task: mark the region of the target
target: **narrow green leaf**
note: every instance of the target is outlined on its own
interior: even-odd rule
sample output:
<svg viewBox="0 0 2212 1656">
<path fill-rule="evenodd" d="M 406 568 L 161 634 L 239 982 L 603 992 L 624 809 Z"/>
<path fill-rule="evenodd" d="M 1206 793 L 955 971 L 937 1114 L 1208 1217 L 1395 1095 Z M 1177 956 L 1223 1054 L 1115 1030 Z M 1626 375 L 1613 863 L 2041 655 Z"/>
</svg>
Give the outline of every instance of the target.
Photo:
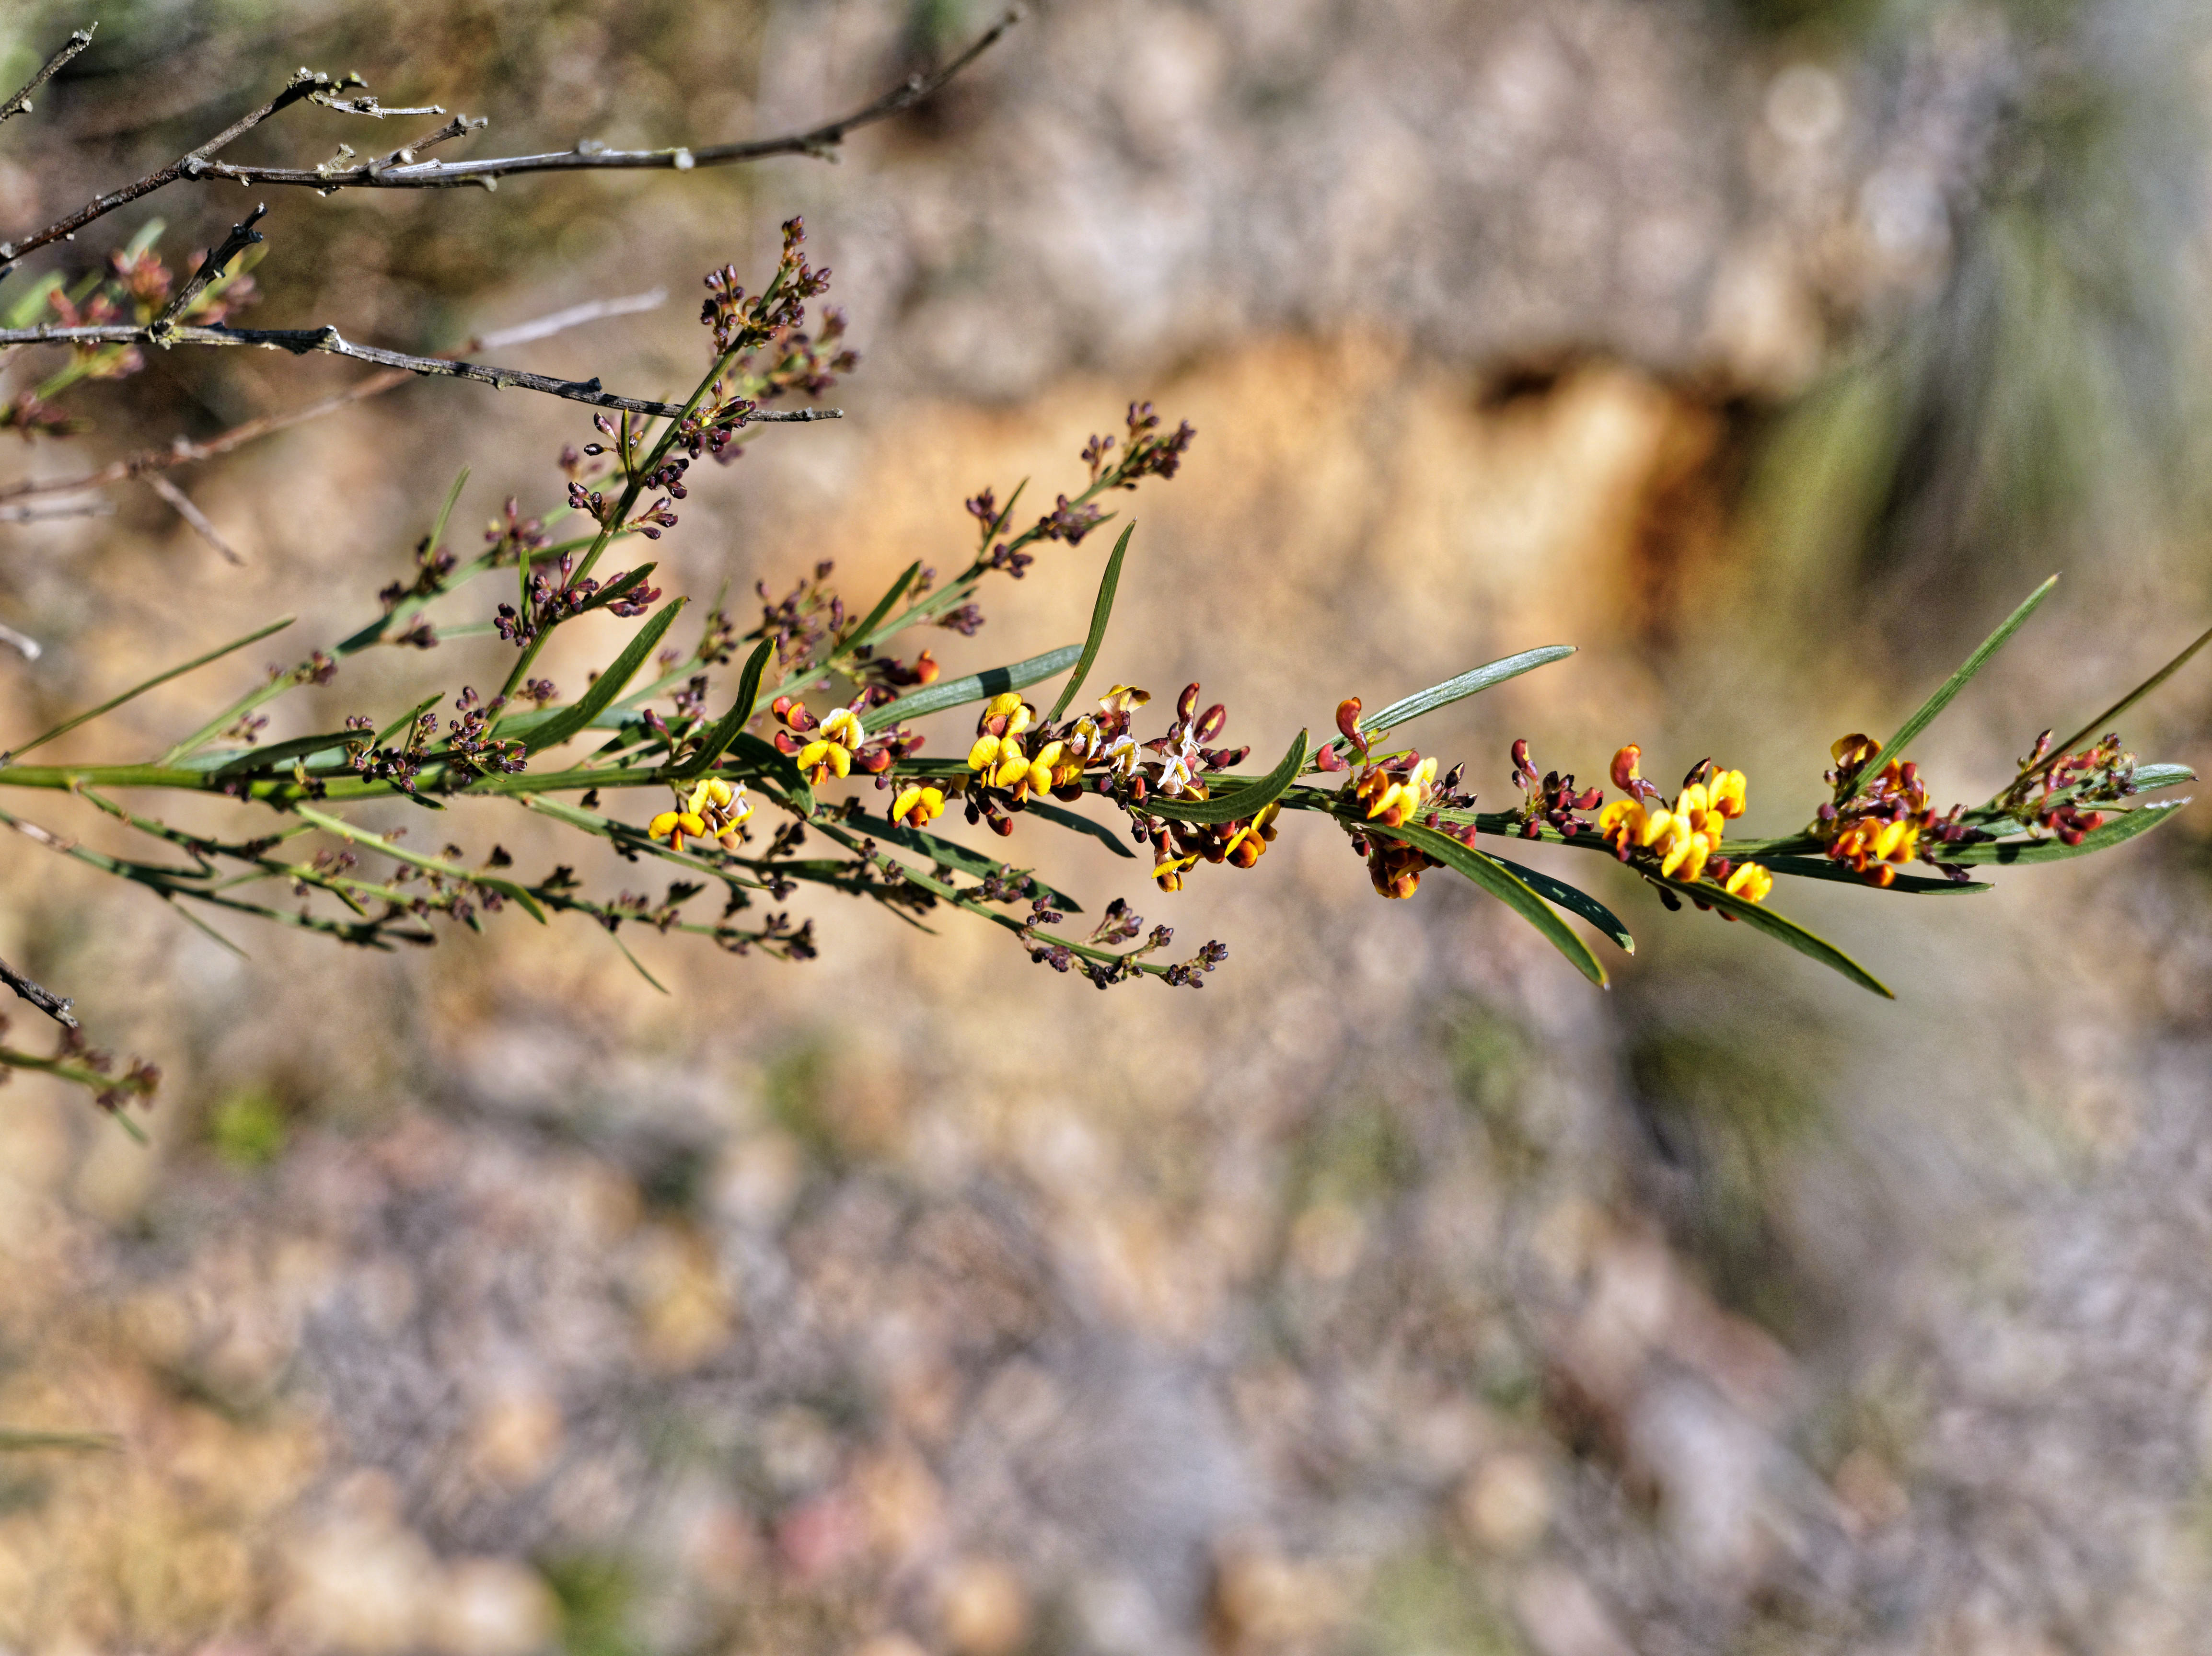
<svg viewBox="0 0 2212 1656">
<path fill-rule="evenodd" d="M 745 662 L 733 702 L 728 713 L 707 732 L 697 752 L 673 775 L 679 779 L 689 779 L 704 773 L 720 760 L 750 718 L 769 657 L 774 647 L 772 640 L 763 638 Z"/>
<path fill-rule="evenodd" d="M 399 719 L 380 731 L 374 739 L 374 746 L 383 747 L 395 737 L 411 728 L 422 715 L 439 705 L 445 696 L 441 690 L 428 697 Z"/>
<path fill-rule="evenodd" d="M 346 742 L 362 740 L 366 732 L 351 731 L 298 737 L 251 749 L 217 767 L 212 773 L 218 780 L 275 770 L 296 759 L 302 760 L 325 750 L 342 750 Z"/>
<path fill-rule="evenodd" d="M 2059 578 L 2055 573 L 2029 595 L 1905 723 L 1886 745 L 1880 749 L 1858 773 L 1869 779 L 1901 755 L 1906 746 L 1922 732 L 2020 628 L 2055 588 Z"/>
<path fill-rule="evenodd" d="M 628 961 L 649 985 L 665 995 L 670 992 L 643 965 L 617 934 L 611 932 L 610 936 Z"/>
<path fill-rule="evenodd" d="M 452 513 L 471 475 L 470 468 L 465 465 L 459 470 L 444 499 L 429 534 L 428 547 L 434 554 L 443 536 Z"/>
<path fill-rule="evenodd" d="M 847 637 L 855 645 L 871 641 L 875 630 L 882 622 L 919 573 L 921 565 L 918 560 L 910 563 L 884 595 L 865 619 Z"/>
<path fill-rule="evenodd" d="M 1585 892 L 1540 871 L 1530 869 L 1500 856 L 1492 859 L 1552 903 L 1583 918 L 1629 954 L 1635 954 L 1635 941 L 1623 923 L 1600 901 Z"/>
<path fill-rule="evenodd" d="M 1134 527 L 1133 521 L 1123 529 L 1107 562 L 1097 595 L 1090 629 L 1080 657 L 1047 718 L 1047 723 L 1057 722 L 1073 701 L 1097 658 L 1111 614 L 1121 567 Z"/>
<path fill-rule="evenodd" d="M 44 1431 L 0 1429 L 0 1453 L 47 1449 L 83 1452 L 109 1452 L 120 1448 L 120 1440 L 112 1434 Z"/>
<path fill-rule="evenodd" d="M 2139 792 L 2154 792 L 2197 780 L 2197 774 L 2189 766 L 2175 764 L 2138 765 L 2134 773 L 2133 781 Z"/>
<path fill-rule="evenodd" d="M 2078 845 L 2069 846 L 2055 837 L 2039 840 L 1986 842 L 1946 850 L 1945 859 L 1965 864 L 1994 864 L 2002 865 L 2039 864 L 2084 856 L 2114 846 L 2159 826 L 2191 802 L 2184 799 L 2160 802 L 2111 814 L 2112 820 L 2086 835 Z"/>
<path fill-rule="evenodd" d="M 523 738 L 532 752 L 564 743 L 585 729 L 620 695 L 624 687 L 649 658 L 688 600 L 678 597 L 648 618 L 611 664 L 599 676 L 580 699 Z"/>
<path fill-rule="evenodd" d="M 161 673 L 102 704 L 68 719 L 15 750 L 12 756 L 18 756 L 121 706 L 161 685 L 223 657 L 292 625 L 295 617 L 285 616 L 217 649 Z"/>
<path fill-rule="evenodd" d="M 1685 896 L 1706 903 L 1837 972 L 1860 986 L 1888 999 L 1895 999 L 1894 993 L 1844 952 L 1794 922 L 1763 906 L 1731 895 L 1717 885 L 1704 882 L 1692 886 L 1666 879 L 1660 883 Z"/>
<path fill-rule="evenodd" d="M 1437 830 L 1408 822 L 1387 831 L 1368 823 L 1364 831 L 1409 845 L 1467 877 L 1481 889 L 1507 904 L 1540 931 L 1589 980 L 1602 987 L 1609 981 L 1601 962 L 1532 886 L 1498 860 Z"/>
<path fill-rule="evenodd" d="M 781 753 L 772 743 L 748 731 L 740 731 L 731 745 L 733 752 L 783 789 L 802 816 L 811 818 L 815 810 L 815 800 L 810 786 L 798 770 L 793 757 Z"/>
<path fill-rule="evenodd" d="M 1575 646 L 1557 646 L 1539 647 L 1479 666 L 1402 700 L 1359 720 L 1358 727 L 1363 733 L 1379 733 L 1480 692 L 1511 678 L 1575 653 Z"/>
<path fill-rule="evenodd" d="M 1081 656 L 1081 646 L 1072 645 L 1025 660 L 917 689 L 890 703 L 870 710 L 860 718 L 863 728 L 872 733 L 895 724 L 993 697 L 1006 691 L 1022 688 L 1066 670 Z"/>
<path fill-rule="evenodd" d="M 842 818 L 844 826 L 876 840 L 896 845 L 938 863 L 969 874 L 979 879 L 998 875 L 1007 865 L 1003 858 L 991 857 L 928 832 L 914 829 L 883 818 L 860 814 Z M 1082 913 L 1080 906 L 1069 895 L 1029 870 L 1028 875 L 1041 894 L 1048 895 L 1056 907 L 1071 913 Z"/>
<path fill-rule="evenodd" d="M 1763 855 L 1741 860 L 1755 861 L 1776 875 L 1848 883 L 1870 889 L 1881 889 L 1906 895 L 1940 895 L 1986 891 L 1996 889 L 1984 882 L 1955 882 L 1939 877 L 1899 874 L 1887 887 L 1873 887 L 1846 866 L 1823 858 L 1778 855 Z"/>
<path fill-rule="evenodd" d="M 1210 825 L 1249 818 L 1282 796 L 1304 766 L 1310 751 L 1308 731 L 1302 730 L 1279 763 L 1263 778 L 1228 792 L 1202 800 L 1170 800 L 1156 798 L 1146 798 L 1140 809 L 1147 814 L 1169 820 Z"/>
<path fill-rule="evenodd" d="M 1032 798 L 1024 803 L 1024 814 L 1038 816 L 1062 828 L 1087 834 L 1099 840 L 1117 855 L 1126 858 L 1133 858 L 1136 855 L 1123 835 L 1116 833 L 1109 826 L 1074 811 L 1041 799 Z"/>
</svg>

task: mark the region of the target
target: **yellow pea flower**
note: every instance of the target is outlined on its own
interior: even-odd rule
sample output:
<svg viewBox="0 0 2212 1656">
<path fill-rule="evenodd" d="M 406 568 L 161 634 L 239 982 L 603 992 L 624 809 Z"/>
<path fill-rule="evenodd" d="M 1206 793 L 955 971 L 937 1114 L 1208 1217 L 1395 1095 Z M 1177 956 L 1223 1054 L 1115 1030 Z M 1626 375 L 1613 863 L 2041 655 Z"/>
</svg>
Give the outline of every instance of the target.
<svg viewBox="0 0 2212 1656">
<path fill-rule="evenodd" d="M 1722 770 L 1716 773 L 1710 783 L 1711 809 L 1723 817 L 1732 819 L 1741 816 L 1746 807 L 1747 779 L 1744 773 L 1735 770 Z"/>
<path fill-rule="evenodd" d="M 1745 863 L 1736 866 L 1730 873 L 1723 889 L 1753 903 L 1762 902 L 1771 889 L 1772 877 L 1765 866 L 1753 863 Z"/>
<path fill-rule="evenodd" d="M 921 828 L 944 812 L 945 798 L 941 788 L 933 784 L 910 784 L 896 794 L 890 815 L 893 820 L 910 828 Z"/>
</svg>

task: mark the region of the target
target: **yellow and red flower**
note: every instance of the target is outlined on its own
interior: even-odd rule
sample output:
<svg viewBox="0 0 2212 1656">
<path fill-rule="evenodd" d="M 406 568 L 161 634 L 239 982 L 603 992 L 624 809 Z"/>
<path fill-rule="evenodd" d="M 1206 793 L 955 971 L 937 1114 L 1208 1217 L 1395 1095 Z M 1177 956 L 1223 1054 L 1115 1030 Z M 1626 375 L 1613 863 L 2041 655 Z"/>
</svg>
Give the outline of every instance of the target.
<svg viewBox="0 0 2212 1656">
<path fill-rule="evenodd" d="M 732 784 L 712 775 L 700 780 L 687 797 L 679 792 L 675 808 L 655 816 L 647 825 L 649 837 L 670 840 L 672 850 L 683 851 L 686 839 L 718 839 L 726 849 L 735 850 L 741 842 L 737 830 L 753 813 L 754 807 L 747 798 L 744 783 Z"/>
</svg>

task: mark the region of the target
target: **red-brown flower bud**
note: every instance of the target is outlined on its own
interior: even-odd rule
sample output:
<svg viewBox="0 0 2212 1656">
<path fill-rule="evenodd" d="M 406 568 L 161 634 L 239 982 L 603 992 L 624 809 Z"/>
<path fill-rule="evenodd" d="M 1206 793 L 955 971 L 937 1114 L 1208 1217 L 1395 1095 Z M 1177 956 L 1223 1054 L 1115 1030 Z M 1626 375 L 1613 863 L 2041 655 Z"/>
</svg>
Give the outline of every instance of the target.
<svg viewBox="0 0 2212 1656">
<path fill-rule="evenodd" d="M 1626 793 L 1633 793 L 1635 782 L 1639 779 L 1640 746 L 1632 743 L 1618 750 L 1612 761 L 1609 773 L 1615 787 Z"/>
</svg>

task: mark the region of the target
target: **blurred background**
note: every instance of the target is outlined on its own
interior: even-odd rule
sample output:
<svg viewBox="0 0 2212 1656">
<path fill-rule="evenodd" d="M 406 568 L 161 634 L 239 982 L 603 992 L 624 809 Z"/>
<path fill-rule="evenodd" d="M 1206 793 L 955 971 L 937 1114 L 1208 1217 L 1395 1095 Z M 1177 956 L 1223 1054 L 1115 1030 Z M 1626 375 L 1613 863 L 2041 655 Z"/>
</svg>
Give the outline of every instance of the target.
<svg viewBox="0 0 2212 1656">
<path fill-rule="evenodd" d="M 0 954 L 76 999 L 98 1042 L 156 1058 L 168 1077 L 141 1149 L 78 1097 L 23 1077 L 0 1096 L 0 1429 L 112 1435 L 108 1449 L 0 1453 L 0 1648 L 33 1652 L 1261 1653 L 2080 1653 L 2200 1650 L 2212 1604 L 2212 822 L 2203 810 L 2110 858 L 1997 875 L 1997 894 L 1944 903 L 1794 884 L 1776 899 L 1897 986 L 1895 1004 L 1571 858 L 1641 937 L 1605 995 L 1463 885 L 1382 904 L 1334 834 L 1295 821 L 1251 877 L 1212 869 L 1170 898 L 1092 845 L 1031 841 L 1059 883 L 1231 948 L 1202 994 L 1096 993 L 957 915 L 930 938 L 836 898 L 813 904 L 822 958 L 787 967 L 635 934 L 657 993 L 592 926 L 505 924 L 399 958 L 235 927 L 236 959 L 155 902 L 15 835 L 0 846 Z M 2044 574 L 2059 593 L 1921 746 L 1943 801 L 1984 798 L 2042 728 L 2079 725 L 2212 621 L 2201 452 L 2211 20 L 2185 0 L 1044 0 L 927 108 L 856 136 L 840 164 L 510 179 L 495 193 L 165 190 L 29 267 L 85 270 L 159 215 L 174 263 L 268 199 L 257 325 L 432 351 L 566 306 L 665 287 L 665 305 L 511 350 L 514 364 L 663 395 L 696 372 L 698 276 L 732 259 L 758 284 L 781 219 L 802 212 L 864 355 L 838 424 L 777 429 L 692 489 L 660 568 L 702 599 L 835 561 L 850 594 L 968 549 L 967 494 L 1072 488 L 1082 442 L 1142 397 L 1200 433 L 1181 478 L 1125 499 L 1139 524 L 1101 675 L 1225 699 L 1232 737 L 1273 752 L 1351 693 L 1375 706 L 1494 655 L 1563 641 L 1582 652 L 1437 717 L 1421 736 L 1498 806 L 1514 737 L 1588 779 L 1629 739 L 1662 779 L 1710 753 L 1748 771 L 1753 832 L 1802 821 L 1837 735 L 1893 725 Z M 989 24 L 987 0 L 89 1 L 10 7 L 0 38 L 9 86 L 92 16 L 97 41 L 0 135 L 0 221 L 22 230 L 199 143 L 306 64 L 492 120 L 465 153 L 712 142 L 788 130 L 859 105 Z M 458 545 L 510 494 L 550 507 L 585 416 L 550 399 L 423 382 L 173 476 L 246 563 L 234 567 L 142 483 L 108 490 L 115 516 L 0 525 L 0 622 L 46 648 L 0 654 L 0 743 L 286 611 L 286 662 L 372 614 L 465 460 Z M 179 350 L 80 400 L 95 431 L 8 450 L 0 477 L 46 476 L 302 404 L 359 378 L 355 364 Z M 1081 636 L 1103 536 L 988 595 L 988 627 L 933 647 L 964 671 Z M 351 663 L 269 734 L 500 670 L 500 645 Z M 158 749 L 259 673 L 253 652 L 143 700 L 69 750 L 122 760 Z M 413 133 L 301 108 L 249 135 L 229 157 L 307 164 Z M 2129 722 L 2145 759 L 2212 761 L 2203 664 Z M 574 849 L 489 807 L 440 826 L 535 867 Z M 46 828 L 114 846 L 88 807 L 40 803 Z"/>
</svg>

